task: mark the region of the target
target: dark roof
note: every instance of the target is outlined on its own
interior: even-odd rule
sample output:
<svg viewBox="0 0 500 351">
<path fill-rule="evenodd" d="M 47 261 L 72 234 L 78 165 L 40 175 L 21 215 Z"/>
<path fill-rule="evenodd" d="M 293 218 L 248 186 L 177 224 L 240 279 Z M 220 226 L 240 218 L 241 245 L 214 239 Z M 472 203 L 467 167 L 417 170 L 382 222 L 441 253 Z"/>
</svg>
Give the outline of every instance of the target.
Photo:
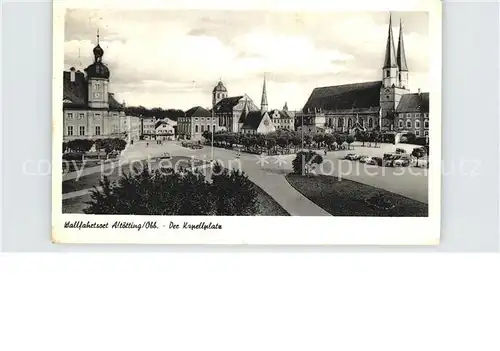
<svg viewBox="0 0 500 351">
<path fill-rule="evenodd" d="M 260 124 L 265 114 L 260 111 L 251 111 L 246 114 L 246 116 L 242 129 L 249 129 L 256 130 Z"/>
<path fill-rule="evenodd" d="M 63 108 L 88 108 L 88 85 L 84 73 L 79 71 L 75 71 L 75 78 L 74 82 L 71 82 L 71 71 L 63 71 L 63 100 L 70 100 L 72 103 L 63 103 Z M 108 93 L 108 101 L 110 110 L 119 110 L 123 109 L 123 105 L 117 101 L 112 93 Z"/>
<path fill-rule="evenodd" d="M 328 111 L 358 109 L 363 109 L 380 106 L 380 90 L 382 85 L 382 81 L 373 81 L 371 82 L 367 82 L 341 85 L 335 86 L 315 88 L 311 94 L 303 109 L 303 113 L 307 113 L 309 109 L 313 110 L 318 109 Z"/>
<path fill-rule="evenodd" d="M 110 72 L 107 66 L 101 62 L 94 62 L 86 68 L 85 69 L 85 73 L 86 71 L 88 77 L 101 78 L 109 79 L 110 75 Z"/>
<path fill-rule="evenodd" d="M 195 106 L 185 112 L 185 116 L 188 117 L 211 117 L 212 115 L 210 111 L 200 106 Z"/>
<path fill-rule="evenodd" d="M 74 82 L 71 82 L 71 72 L 67 71 L 63 71 L 63 100 L 71 100 L 72 104 L 65 104 L 63 105 L 80 106 L 85 106 L 87 101 L 87 85 L 84 74 L 83 72 L 75 72 L 75 78 Z"/>
<path fill-rule="evenodd" d="M 408 71 L 404 46 L 403 33 L 402 22 L 400 19 L 400 25 L 399 38 L 397 50 L 397 63 L 399 67 L 400 71 Z"/>
<path fill-rule="evenodd" d="M 285 119 L 288 118 L 293 118 L 293 117 L 289 112 L 289 111 L 274 109 L 268 112 L 270 116 L 275 114 L 276 110 L 278 112 L 280 116 L 279 118 Z"/>
<path fill-rule="evenodd" d="M 396 68 L 398 67 L 396 57 L 396 52 L 394 46 L 393 34 L 392 27 L 392 20 L 390 16 L 389 23 L 388 35 L 387 39 L 385 55 L 384 64 L 383 68 Z"/>
<path fill-rule="evenodd" d="M 221 100 L 216 104 L 215 109 L 216 112 L 232 112 L 233 109 L 239 102 L 243 97 L 244 96 L 236 96 L 234 97 L 228 97 Z"/>
<path fill-rule="evenodd" d="M 412 93 L 410 94 L 406 94 L 402 96 L 397 108 L 396 112 L 400 113 L 409 112 L 420 112 L 429 113 L 429 93 Z"/>
<path fill-rule="evenodd" d="M 221 82 L 223 81 L 219 81 L 217 85 L 214 87 L 213 92 L 227 92 L 227 90 L 223 83 Z"/>
</svg>

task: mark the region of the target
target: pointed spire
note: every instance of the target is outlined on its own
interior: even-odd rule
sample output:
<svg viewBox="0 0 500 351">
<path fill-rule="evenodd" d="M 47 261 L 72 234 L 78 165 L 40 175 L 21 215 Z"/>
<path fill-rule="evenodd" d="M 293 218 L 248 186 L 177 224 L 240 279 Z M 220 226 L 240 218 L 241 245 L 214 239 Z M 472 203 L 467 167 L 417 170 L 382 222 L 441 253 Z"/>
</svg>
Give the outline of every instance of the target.
<svg viewBox="0 0 500 351">
<path fill-rule="evenodd" d="M 402 21 L 400 18 L 400 23 L 399 38 L 397 50 L 397 63 L 399 67 L 400 71 L 408 71 L 404 46 L 403 33 Z"/>
<path fill-rule="evenodd" d="M 100 38 L 99 31 L 99 27 L 97 30 L 97 45 L 99 45 L 99 36 Z"/>
<path fill-rule="evenodd" d="M 392 15 L 390 14 L 389 22 L 388 35 L 386 47 L 384 64 L 383 68 L 388 68 L 397 67 L 396 54 L 394 46 L 394 44 L 392 26 Z"/>
<path fill-rule="evenodd" d="M 266 87 L 266 81 L 265 76 L 264 74 L 263 88 L 262 92 L 261 107 L 261 112 L 266 112 L 268 109 L 268 105 Z"/>
</svg>

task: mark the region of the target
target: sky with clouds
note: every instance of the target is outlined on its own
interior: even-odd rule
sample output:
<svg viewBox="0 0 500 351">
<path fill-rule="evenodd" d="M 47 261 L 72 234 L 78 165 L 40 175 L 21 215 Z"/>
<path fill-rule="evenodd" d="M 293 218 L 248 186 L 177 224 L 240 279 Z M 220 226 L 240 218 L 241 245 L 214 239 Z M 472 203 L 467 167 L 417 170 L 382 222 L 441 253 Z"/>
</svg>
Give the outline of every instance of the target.
<svg viewBox="0 0 500 351">
<path fill-rule="evenodd" d="M 269 108 L 281 108 L 286 101 L 290 109 L 301 109 L 314 87 L 380 80 L 388 28 L 389 15 L 385 12 L 335 12 L 307 13 L 251 11 L 199 11 L 99 10 L 77 9 L 66 12 L 64 53 L 66 70 L 73 66 L 81 71 L 93 61 L 92 50 L 96 43 L 96 30 L 100 30 L 100 44 L 105 51 L 103 61 L 111 70 L 110 89 L 120 101 L 126 101 L 128 105 L 187 109 L 196 105 L 211 106 L 211 91 L 221 77 L 231 96 L 248 94 L 259 106 L 264 73 L 266 77 Z M 402 18 L 411 91 L 428 91 L 429 57 L 430 44 L 427 12 L 392 12 L 395 46 L 399 32 L 399 23 Z"/>
</svg>

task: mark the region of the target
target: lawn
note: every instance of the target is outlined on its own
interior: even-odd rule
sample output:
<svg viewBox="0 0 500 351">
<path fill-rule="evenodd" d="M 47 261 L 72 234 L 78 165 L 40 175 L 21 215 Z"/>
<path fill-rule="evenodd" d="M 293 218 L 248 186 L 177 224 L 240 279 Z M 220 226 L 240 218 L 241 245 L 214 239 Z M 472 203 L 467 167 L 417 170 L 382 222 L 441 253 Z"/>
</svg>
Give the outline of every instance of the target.
<svg viewBox="0 0 500 351">
<path fill-rule="evenodd" d="M 286 176 L 287 180 L 293 187 L 307 198 L 334 216 L 369 216 L 398 217 L 424 217 L 428 216 L 428 205 L 406 197 L 364 184 L 345 179 L 340 179 L 336 177 L 320 175 L 318 176 L 305 176 L 291 173 Z M 382 198 L 392 205 L 385 208 L 366 202 L 370 199 L 380 199 Z"/>
<path fill-rule="evenodd" d="M 86 175 L 79 178 L 63 181 L 62 186 L 62 194 L 92 188 L 99 185 L 99 181 L 101 178 L 101 172 Z M 115 167 L 111 171 L 106 171 L 104 175 L 107 175 L 109 180 L 112 182 L 118 180 L 121 175 L 130 173 L 132 167 L 136 166 L 145 165 L 147 161 L 142 161 L 138 162 L 134 162 L 133 166 L 129 164 Z M 191 164 L 191 159 L 183 156 L 174 156 L 169 160 L 162 161 L 162 165 L 169 167 L 172 166 L 188 168 Z M 198 166 L 204 163 L 204 161 L 194 159 L 193 162 L 194 166 Z"/>
<path fill-rule="evenodd" d="M 257 211 L 256 216 L 289 216 L 289 214 L 269 195 L 263 190 L 259 187 L 255 185 L 257 192 Z M 62 213 L 83 213 L 83 209 L 87 207 L 87 204 L 85 203 L 91 200 L 90 194 L 65 200 L 62 201 Z"/>
</svg>

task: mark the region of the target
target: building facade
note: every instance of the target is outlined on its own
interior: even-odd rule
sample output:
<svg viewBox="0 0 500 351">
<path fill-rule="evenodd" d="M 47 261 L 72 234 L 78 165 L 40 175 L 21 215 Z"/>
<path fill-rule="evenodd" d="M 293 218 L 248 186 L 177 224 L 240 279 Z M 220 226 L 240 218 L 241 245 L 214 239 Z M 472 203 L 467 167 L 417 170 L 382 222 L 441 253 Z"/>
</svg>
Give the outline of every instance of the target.
<svg viewBox="0 0 500 351">
<path fill-rule="evenodd" d="M 144 140 L 155 140 L 156 138 L 156 119 L 153 117 L 149 118 L 140 118 L 141 122 L 141 138 Z"/>
<path fill-rule="evenodd" d="M 65 141 L 75 139 L 93 139 L 115 137 L 123 138 L 127 140 L 139 138 L 131 124 L 137 125 L 137 121 L 132 122 L 126 115 L 124 111 L 124 105 L 117 101 L 113 93 L 109 92 L 110 72 L 108 68 L 103 62 L 104 51 L 99 44 L 99 34 L 97 34 L 97 45 L 93 48 L 94 62 L 82 71 L 78 70 L 73 67 L 63 73 L 63 137 Z"/>
<path fill-rule="evenodd" d="M 293 112 L 288 110 L 286 102 L 282 110 L 276 109 L 269 111 L 269 115 L 276 129 L 281 129 L 293 131 L 295 129 L 294 126 L 295 116 Z"/>
<path fill-rule="evenodd" d="M 156 139 L 165 141 L 170 140 L 175 140 L 175 133 L 174 126 L 165 121 L 161 120 L 157 122 L 156 129 Z"/>
<path fill-rule="evenodd" d="M 217 117 L 213 116 L 211 111 L 199 106 L 197 106 L 190 109 L 185 112 L 185 116 L 178 118 L 177 123 L 177 130 L 180 138 L 187 139 L 196 140 L 200 140 L 202 137 L 202 135 L 205 131 L 210 132 L 216 131 L 215 132 L 219 131 Z"/>
<path fill-rule="evenodd" d="M 397 50 L 395 48 L 392 27 L 392 20 L 390 16 L 384 61 L 381 71 L 381 80 L 325 87 L 315 88 L 301 111 L 296 116 L 296 127 L 302 125 L 310 129 L 324 129 L 338 132 L 353 133 L 358 130 L 369 131 L 373 130 L 386 131 L 396 131 L 395 123 L 398 107 L 404 96 L 410 94 L 408 75 L 408 69 L 404 45 L 404 39 L 402 23 L 400 23 L 399 36 Z"/>
<path fill-rule="evenodd" d="M 396 111 L 395 126 L 395 130 L 401 134 L 408 133 L 413 133 L 418 138 L 428 138 L 429 134 L 429 93 L 419 93 L 407 94 L 402 97 Z"/>
</svg>

